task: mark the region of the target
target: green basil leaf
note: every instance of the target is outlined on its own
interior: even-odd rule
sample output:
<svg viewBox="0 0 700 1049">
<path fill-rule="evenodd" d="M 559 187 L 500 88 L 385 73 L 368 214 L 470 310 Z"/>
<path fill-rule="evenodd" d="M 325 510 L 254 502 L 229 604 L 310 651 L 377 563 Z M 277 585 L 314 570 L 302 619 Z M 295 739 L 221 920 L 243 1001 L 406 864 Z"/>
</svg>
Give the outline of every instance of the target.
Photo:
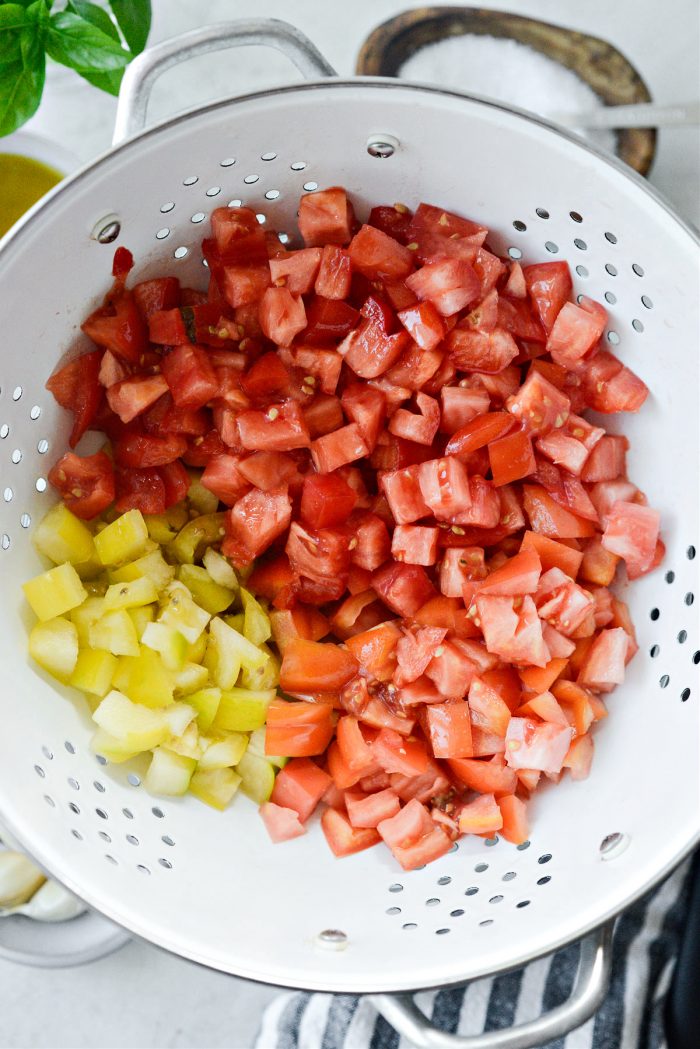
<svg viewBox="0 0 700 1049">
<path fill-rule="evenodd" d="M 115 16 L 126 43 L 133 55 L 139 54 L 145 47 L 151 24 L 151 5 L 150 0 L 109 0 L 109 5 Z"/>
<path fill-rule="evenodd" d="M 124 70 L 118 69 L 105 72 L 96 73 L 83 70 L 75 70 L 79 75 L 93 86 L 117 97 L 119 93 Z"/>
<path fill-rule="evenodd" d="M 46 41 L 46 50 L 50 57 L 60 63 L 80 72 L 102 72 L 123 68 L 130 59 L 131 55 L 103 31 L 70 11 L 63 11 L 51 16 Z"/>
<path fill-rule="evenodd" d="M 87 0 L 69 0 L 66 10 L 75 14 L 99 29 L 120 44 L 119 31 L 112 20 L 104 9 Z"/>
<path fill-rule="evenodd" d="M 19 54 L 14 60 L 4 61 L 0 64 L 0 137 L 9 134 L 26 122 L 35 112 L 40 102 L 43 90 L 45 77 L 45 55 L 40 35 L 36 31 L 36 27 L 29 25 L 20 30 Z M 4 5 L 0 10 L 0 30 L 7 27 L 3 24 L 2 11 L 13 5 Z"/>
</svg>

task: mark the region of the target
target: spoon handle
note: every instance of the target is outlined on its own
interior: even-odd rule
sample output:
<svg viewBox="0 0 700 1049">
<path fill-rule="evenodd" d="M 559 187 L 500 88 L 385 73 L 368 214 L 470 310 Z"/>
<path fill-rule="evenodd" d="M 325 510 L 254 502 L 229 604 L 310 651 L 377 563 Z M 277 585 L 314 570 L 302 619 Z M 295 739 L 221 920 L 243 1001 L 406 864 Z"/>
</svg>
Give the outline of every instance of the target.
<svg viewBox="0 0 700 1049">
<path fill-rule="evenodd" d="M 555 112 L 548 114 L 549 119 L 569 127 L 600 129 L 695 126 L 700 123 L 700 102 L 694 101 L 685 103 L 671 104 L 644 103 L 614 106 L 603 106 L 593 111 L 577 113 Z"/>
</svg>

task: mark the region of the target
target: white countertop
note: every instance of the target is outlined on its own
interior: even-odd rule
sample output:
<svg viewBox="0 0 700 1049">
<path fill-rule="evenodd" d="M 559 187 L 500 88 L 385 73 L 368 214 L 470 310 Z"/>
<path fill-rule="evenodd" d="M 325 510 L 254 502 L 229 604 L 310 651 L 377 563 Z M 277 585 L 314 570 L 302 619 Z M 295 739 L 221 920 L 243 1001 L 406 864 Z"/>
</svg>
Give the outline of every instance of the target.
<svg viewBox="0 0 700 1049">
<path fill-rule="evenodd" d="M 225 1047 L 249 1049 L 264 1005 L 272 996 L 272 991 L 203 969 L 135 941 L 111 957 L 85 967 L 61 971 L 38 971 L 0 961 L 0 1047 L 57 1047 Z M 646 79 L 656 102 L 686 101 L 697 97 L 700 15 L 697 0 L 667 0 L 662 4 L 625 0 L 589 0 L 584 4 L 570 0 L 497 0 L 486 5 L 529 14 L 603 37 L 623 51 Z M 374 26 L 411 5 L 400 0 L 255 0 L 153 0 L 155 15 L 152 42 L 201 24 L 239 17 L 278 17 L 293 22 L 307 34 L 341 75 L 351 75 L 359 45 Z M 208 100 L 299 78 L 281 55 L 258 48 L 207 56 L 204 64 L 196 60 L 165 75 L 154 90 L 151 112 L 154 120 Z M 44 101 L 28 129 L 59 140 L 85 162 L 109 147 L 116 101 L 89 87 L 73 73 L 56 67 L 49 74 Z M 697 129 L 661 130 L 651 180 L 687 219 L 700 226 L 700 146 Z"/>
</svg>

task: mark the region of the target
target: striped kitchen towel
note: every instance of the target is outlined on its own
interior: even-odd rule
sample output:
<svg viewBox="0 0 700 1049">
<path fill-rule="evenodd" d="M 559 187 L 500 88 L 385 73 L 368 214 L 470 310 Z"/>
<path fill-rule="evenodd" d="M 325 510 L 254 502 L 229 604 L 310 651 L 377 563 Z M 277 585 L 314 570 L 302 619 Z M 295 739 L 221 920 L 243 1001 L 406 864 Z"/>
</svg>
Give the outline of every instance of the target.
<svg viewBox="0 0 700 1049">
<path fill-rule="evenodd" d="M 690 861 L 685 861 L 669 878 L 622 914 L 615 925 L 610 992 L 597 1014 L 583 1026 L 541 1049 L 666 1049 L 663 1013 L 687 907 Z M 475 981 L 463 988 L 418 993 L 416 1002 L 438 1028 L 450 1033 L 469 1034 L 505 1028 L 530 1019 L 563 1003 L 570 995 L 578 962 L 578 945 L 570 946 L 511 973 Z M 364 997 L 289 992 L 280 994 L 266 1010 L 254 1049 L 412 1049 Z"/>
</svg>

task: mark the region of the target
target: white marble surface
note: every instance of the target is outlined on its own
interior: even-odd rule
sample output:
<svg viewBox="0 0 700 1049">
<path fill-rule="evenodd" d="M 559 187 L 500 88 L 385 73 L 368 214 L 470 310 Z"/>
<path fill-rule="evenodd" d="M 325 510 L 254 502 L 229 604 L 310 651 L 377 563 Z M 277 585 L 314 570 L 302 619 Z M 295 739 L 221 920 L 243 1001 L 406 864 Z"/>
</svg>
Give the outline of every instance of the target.
<svg viewBox="0 0 700 1049">
<path fill-rule="evenodd" d="M 250 1048 L 262 1009 L 274 992 L 200 968 L 135 941 L 113 956 L 83 968 L 60 971 L 36 971 L 0 961 L 0 1047 L 57 1047 L 213 1047 Z M 664 4 L 635 0 L 519 0 L 496 0 L 487 6 L 519 11 L 598 35 L 617 45 L 641 71 L 658 102 L 684 101 L 698 96 L 698 52 L 700 11 L 696 0 L 666 0 Z M 203 23 L 233 18 L 275 16 L 293 22 L 310 36 L 341 75 L 351 74 L 360 43 L 374 26 L 410 4 L 397 0 L 255 0 L 155 0 L 154 41 Z M 255 48 L 210 57 L 165 74 L 154 92 L 151 114 L 157 118 L 210 99 L 292 80 L 298 76 L 281 55 Z M 91 89 L 73 74 L 58 68 L 51 74 L 42 107 L 31 123 L 31 130 L 58 138 L 84 162 L 109 146 L 115 101 Z M 695 224 L 700 226 L 700 151 L 697 129 L 662 130 L 651 181 Z"/>
</svg>

